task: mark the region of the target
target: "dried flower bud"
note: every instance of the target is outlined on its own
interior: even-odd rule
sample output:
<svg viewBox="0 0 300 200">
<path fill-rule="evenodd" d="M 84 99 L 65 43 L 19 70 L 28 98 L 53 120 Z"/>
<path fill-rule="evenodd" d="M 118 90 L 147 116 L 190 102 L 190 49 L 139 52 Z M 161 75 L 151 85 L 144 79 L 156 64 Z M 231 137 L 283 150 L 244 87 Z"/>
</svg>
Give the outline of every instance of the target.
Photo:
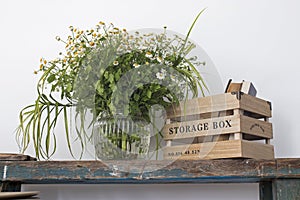
<svg viewBox="0 0 300 200">
<path fill-rule="evenodd" d="M 116 66 L 120 63 L 118 61 L 114 61 L 113 64 L 115 66 Z"/>
</svg>

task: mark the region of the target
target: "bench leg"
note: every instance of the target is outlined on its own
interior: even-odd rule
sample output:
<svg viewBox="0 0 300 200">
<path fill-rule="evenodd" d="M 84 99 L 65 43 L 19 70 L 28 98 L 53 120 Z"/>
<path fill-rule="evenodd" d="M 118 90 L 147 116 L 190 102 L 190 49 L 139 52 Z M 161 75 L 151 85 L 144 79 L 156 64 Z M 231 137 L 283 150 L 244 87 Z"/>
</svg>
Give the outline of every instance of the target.
<svg viewBox="0 0 300 200">
<path fill-rule="evenodd" d="M 299 200 L 300 198 L 300 179 L 276 179 L 272 181 L 274 182 L 261 182 L 260 185 L 260 200 Z"/>
<path fill-rule="evenodd" d="M 260 200 L 272 200 L 274 199 L 273 196 L 272 182 L 270 181 L 268 182 L 260 182 L 259 184 L 259 188 Z"/>
<path fill-rule="evenodd" d="M 17 192 L 21 191 L 21 183 L 17 182 L 1 182 L 1 188 L 0 192 Z"/>
<path fill-rule="evenodd" d="M 274 180 L 273 185 L 274 190 L 276 195 L 276 200 L 299 200 L 300 198 L 300 179 L 276 179 L 278 180 Z"/>
</svg>

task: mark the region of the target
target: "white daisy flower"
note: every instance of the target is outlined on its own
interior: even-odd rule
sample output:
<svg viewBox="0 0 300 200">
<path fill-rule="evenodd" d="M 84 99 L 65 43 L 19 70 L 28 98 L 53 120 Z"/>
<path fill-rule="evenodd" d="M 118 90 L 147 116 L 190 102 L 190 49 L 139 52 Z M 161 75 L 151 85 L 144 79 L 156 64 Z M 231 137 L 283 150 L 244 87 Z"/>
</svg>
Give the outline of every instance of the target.
<svg viewBox="0 0 300 200">
<path fill-rule="evenodd" d="M 160 64 L 162 62 L 162 58 L 158 56 L 156 59 Z"/>
<path fill-rule="evenodd" d="M 113 64 L 115 66 L 117 66 L 119 64 L 118 61 L 114 61 Z"/>
<path fill-rule="evenodd" d="M 141 66 L 139 64 L 135 63 L 133 65 L 134 68 L 139 68 Z"/>
<path fill-rule="evenodd" d="M 152 52 L 146 52 L 145 56 L 148 58 L 152 58 L 154 56 L 150 53 Z"/>
<path fill-rule="evenodd" d="M 157 72 L 156 75 L 156 77 L 160 80 L 164 79 L 165 78 L 165 74 L 161 72 Z"/>
<path fill-rule="evenodd" d="M 171 80 L 175 82 L 176 80 L 175 76 L 174 75 L 170 75 Z"/>
</svg>

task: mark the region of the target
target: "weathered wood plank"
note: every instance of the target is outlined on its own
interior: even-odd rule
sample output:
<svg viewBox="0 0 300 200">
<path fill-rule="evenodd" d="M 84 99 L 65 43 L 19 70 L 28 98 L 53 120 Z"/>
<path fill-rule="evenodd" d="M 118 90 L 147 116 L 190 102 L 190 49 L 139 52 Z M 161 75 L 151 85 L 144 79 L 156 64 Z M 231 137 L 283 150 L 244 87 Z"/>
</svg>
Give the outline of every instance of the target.
<svg viewBox="0 0 300 200">
<path fill-rule="evenodd" d="M 273 193 L 275 196 L 276 197 L 272 199 L 281 200 L 299 200 L 300 198 L 300 179 L 275 179 L 273 183 Z"/>
<path fill-rule="evenodd" d="M 295 158 L 293 159 L 283 158 L 281 159 L 277 159 L 276 161 L 277 173 L 277 177 L 280 178 L 300 178 L 299 176 L 300 174 L 300 159 Z"/>
<path fill-rule="evenodd" d="M 273 183 L 270 181 L 264 181 L 259 183 L 259 194 L 260 200 L 272 200 L 274 199 L 273 192 Z"/>
<path fill-rule="evenodd" d="M 99 161 L 18 161 L 14 162 L 8 161 L 4 162 L 0 162 L 0 174 L 2 174 L 5 165 L 7 169 L 5 181 L 16 181 L 16 182 L 41 184 L 52 183 L 140 183 L 183 183 L 187 182 L 192 183 L 210 183 L 220 182 L 224 183 L 235 182 L 257 182 L 263 179 L 274 178 L 275 160 L 268 161 L 248 160 L 242 160 L 211 160 L 189 161 L 179 160 L 167 165 L 169 161 L 118 161 L 114 162 L 112 161 L 103 163 Z M 116 174 L 112 166 L 117 166 L 119 171 Z M 3 177 L 0 177 L 1 182 Z"/>
<path fill-rule="evenodd" d="M 0 161 L 32 161 L 36 160 L 36 159 L 27 155 L 21 154 L 5 153 L 0 153 Z"/>
<path fill-rule="evenodd" d="M 21 191 L 21 183 L 19 182 L 0 182 L 1 186 L 1 188 L 0 192 L 17 192 Z"/>
<path fill-rule="evenodd" d="M 197 183 L 220 182 L 224 183 L 235 182 L 252 182 L 271 181 L 277 179 L 300 179 L 300 159 L 284 159 L 264 160 L 242 159 L 226 159 L 224 160 L 197 160 L 193 161 L 179 160 L 169 163 L 171 161 L 108 161 L 104 163 L 100 161 L 0 161 L 0 182 L 15 183 L 71 183 L 166 183 L 183 182 Z M 116 166 L 118 169 L 116 174 L 113 168 Z"/>
<path fill-rule="evenodd" d="M 292 200 L 300 199 L 300 159 L 289 158 L 289 159 L 282 158 L 282 159 L 265 160 L 243 159 L 207 160 L 197 160 L 193 161 L 179 160 L 172 163 L 166 160 L 160 161 L 108 161 L 104 163 L 100 161 L 0 161 L 0 180 L 3 184 L 2 191 L 19 191 L 21 188 L 21 184 L 78 184 L 127 183 L 143 184 L 152 183 L 225 183 L 260 182 L 260 200 L 283 200 L 287 199 Z"/>
<path fill-rule="evenodd" d="M 153 161 L 106 161 L 105 163 L 100 161 L 0 161 L 0 175 L 1 191 L 20 191 L 22 184 L 91 184 L 114 183 L 121 184 L 130 183 L 139 184 L 162 183 L 231 183 L 254 182 L 259 182 L 260 186 L 260 200 L 296 200 L 300 199 L 300 159 L 296 158 L 283 158 L 279 159 L 265 160 L 242 159 L 204 160 L 177 160 L 171 163 L 167 160 Z"/>
</svg>

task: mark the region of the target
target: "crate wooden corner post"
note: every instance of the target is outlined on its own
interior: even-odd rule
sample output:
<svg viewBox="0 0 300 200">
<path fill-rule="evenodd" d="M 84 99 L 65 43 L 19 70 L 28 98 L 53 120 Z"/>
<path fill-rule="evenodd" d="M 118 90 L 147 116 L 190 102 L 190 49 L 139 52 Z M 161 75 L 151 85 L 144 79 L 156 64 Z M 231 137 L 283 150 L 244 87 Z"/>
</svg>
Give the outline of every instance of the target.
<svg viewBox="0 0 300 200">
<path fill-rule="evenodd" d="M 267 101 L 239 92 L 228 93 L 188 100 L 184 102 L 181 102 L 179 106 L 170 108 L 167 112 L 167 123 L 163 129 L 164 138 L 166 141 L 166 146 L 164 149 L 164 159 L 185 159 L 189 160 L 204 159 L 235 158 L 274 159 L 274 149 L 270 142 L 273 137 L 272 130 L 272 125 L 269 121 L 272 115 L 271 111 L 271 103 Z"/>
</svg>

